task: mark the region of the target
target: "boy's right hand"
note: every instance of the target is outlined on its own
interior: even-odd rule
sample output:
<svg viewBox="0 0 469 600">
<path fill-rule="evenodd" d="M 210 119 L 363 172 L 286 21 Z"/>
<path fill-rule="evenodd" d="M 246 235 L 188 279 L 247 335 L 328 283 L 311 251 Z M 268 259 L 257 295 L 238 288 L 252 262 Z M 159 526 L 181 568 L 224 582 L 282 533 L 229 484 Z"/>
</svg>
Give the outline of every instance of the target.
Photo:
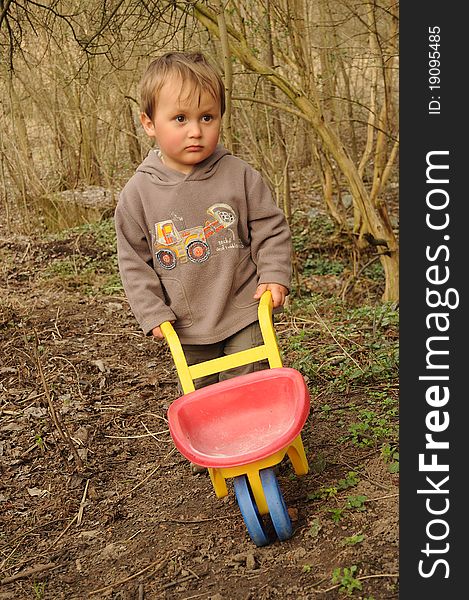
<svg viewBox="0 0 469 600">
<path fill-rule="evenodd" d="M 158 326 L 152 329 L 152 336 L 160 339 L 164 339 L 164 336 L 161 330 L 161 328 L 162 327 Z M 172 321 L 168 321 L 172 324 L 174 323 L 174 320 L 170 320 Z"/>
<path fill-rule="evenodd" d="M 152 335 L 157 338 L 162 339 L 164 339 L 164 336 L 162 332 L 160 327 L 159 326 L 152 329 Z"/>
</svg>

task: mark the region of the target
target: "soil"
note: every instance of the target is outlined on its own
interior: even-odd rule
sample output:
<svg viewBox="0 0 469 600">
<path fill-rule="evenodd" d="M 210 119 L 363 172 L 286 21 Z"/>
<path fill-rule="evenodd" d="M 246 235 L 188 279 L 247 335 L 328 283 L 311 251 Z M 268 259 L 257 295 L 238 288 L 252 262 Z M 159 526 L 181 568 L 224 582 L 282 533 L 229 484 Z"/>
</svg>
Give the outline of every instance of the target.
<svg viewBox="0 0 469 600">
<path fill-rule="evenodd" d="M 73 252 L 73 245 L 0 232 L 0 467 L 0 600 L 53 599 L 130 599 L 285 600 L 352 598 L 383 600 L 398 598 L 398 474 L 391 473 L 377 448 L 362 448 L 343 440 L 343 430 L 337 419 L 324 417 L 319 405 L 329 404 L 331 415 L 346 403 L 361 404 L 361 393 L 312 396 L 310 413 L 302 435 L 311 471 L 306 476 L 296 477 L 287 458 L 280 464 L 277 477 L 294 527 L 292 538 L 257 548 L 248 535 L 230 481 L 228 497 L 217 499 L 207 473 L 192 475 L 188 461 L 174 448 L 165 418 L 170 403 L 178 396 L 176 371 L 165 343 L 143 337 L 123 296 L 85 295 L 78 289 L 51 285 L 39 276 L 52 257 Z M 357 486 L 321 495 L 317 491 L 331 489 L 352 472 L 359 474 Z M 330 517 L 346 505 L 349 495 L 366 498 L 362 505 L 344 511 L 340 520 Z M 276 326 L 281 346 L 292 324 L 287 317 L 281 317 Z M 334 570 L 340 568 L 341 578 L 333 578 Z M 95 251 L 82 243 L 81 252 Z"/>
</svg>

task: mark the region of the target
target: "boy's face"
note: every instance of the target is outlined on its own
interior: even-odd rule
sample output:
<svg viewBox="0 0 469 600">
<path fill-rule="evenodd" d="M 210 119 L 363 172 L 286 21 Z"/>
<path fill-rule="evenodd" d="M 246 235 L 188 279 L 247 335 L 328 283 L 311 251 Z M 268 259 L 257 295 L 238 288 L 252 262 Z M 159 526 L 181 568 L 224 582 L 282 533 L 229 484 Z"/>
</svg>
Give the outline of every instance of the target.
<svg viewBox="0 0 469 600">
<path fill-rule="evenodd" d="M 167 166 L 183 173 L 188 174 L 194 166 L 211 155 L 214 151 L 219 139 L 221 124 L 221 115 L 220 102 L 214 98 L 209 92 L 191 93 L 189 86 L 183 86 L 181 91 L 181 82 L 176 76 L 164 83 L 159 93 L 152 121 L 147 115 L 143 114 L 139 117 L 148 136 L 155 138 L 161 152 L 163 162 Z"/>
</svg>

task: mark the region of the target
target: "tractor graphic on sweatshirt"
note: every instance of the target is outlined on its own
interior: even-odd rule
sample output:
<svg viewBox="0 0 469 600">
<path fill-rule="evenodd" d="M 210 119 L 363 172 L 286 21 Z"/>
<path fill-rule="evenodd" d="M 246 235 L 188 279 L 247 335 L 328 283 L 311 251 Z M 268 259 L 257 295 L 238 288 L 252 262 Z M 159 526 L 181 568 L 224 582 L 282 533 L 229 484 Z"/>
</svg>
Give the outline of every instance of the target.
<svg viewBox="0 0 469 600">
<path fill-rule="evenodd" d="M 166 269 L 173 269 L 177 264 L 178 260 L 182 263 L 189 261 L 196 263 L 202 263 L 209 258 L 211 251 L 207 239 L 214 234 L 236 223 L 236 216 L 232 208 L 226 204 L 214 204 L 208 208 L 207 212 L 211 219 L 207 220 L 204 226 L 198 226 L 180 231 L 178 231 L 172 220 L 163 221 L 155 224 L 156 234 L 154 245 L 155 256 L 159 265 Z"/>
</svg>

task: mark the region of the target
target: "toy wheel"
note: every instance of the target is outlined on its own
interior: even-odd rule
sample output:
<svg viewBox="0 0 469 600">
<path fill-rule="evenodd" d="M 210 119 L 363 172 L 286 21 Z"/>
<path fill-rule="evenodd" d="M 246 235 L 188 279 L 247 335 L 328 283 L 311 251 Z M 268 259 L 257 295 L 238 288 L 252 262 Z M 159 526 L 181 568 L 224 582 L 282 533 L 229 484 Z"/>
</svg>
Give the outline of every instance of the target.
<svg viewBox="0 0 469 600">
<path fill-rule="evenodd" d="M 247 477 L 243 474 L 234 478 L 234 490 L 238 504 L 249 534 L 251 538 L 257 546 L 263 546 L 269 544 L 269 539 L 263 525 L 262 519 L 259 513 L 253 497 Z"/>
<path fill-rule="evenodd" d="M 161 266 L 166 269 L 172 269 L 176 266 L 176 262 L 177 262 L 175 253 L 171 250 L 159 250 L 156 254 L 156 258 Z"/>
<path fill-rule="evenodd" d="M 199 263 L 203 262 L 209 258 L 210 254 L 210 248 L 206 242 L 200 241 L 192 241 L 187 247 L 187 254 L 189 259 L 193 262 Z"/>
<path fill-rule="evenodd" d="M 235 219 L 235 215 L 231 212 L 226 210 L 220 210 L 218 209 L 214 211 L 215 213 L 224 224 L 227 225 L 234 223 Z"/>
<path fill-rule="evenodd" d="M 260 477 L 264 493 L 269 510 L 270 515 L 276 533 L 280 541 L 284 541 L 288 539 L 292 536 L 293 530 L 292 525 L 285 502 L 273 469 L 264 469 L 260 471 Z"/>
</svg>

